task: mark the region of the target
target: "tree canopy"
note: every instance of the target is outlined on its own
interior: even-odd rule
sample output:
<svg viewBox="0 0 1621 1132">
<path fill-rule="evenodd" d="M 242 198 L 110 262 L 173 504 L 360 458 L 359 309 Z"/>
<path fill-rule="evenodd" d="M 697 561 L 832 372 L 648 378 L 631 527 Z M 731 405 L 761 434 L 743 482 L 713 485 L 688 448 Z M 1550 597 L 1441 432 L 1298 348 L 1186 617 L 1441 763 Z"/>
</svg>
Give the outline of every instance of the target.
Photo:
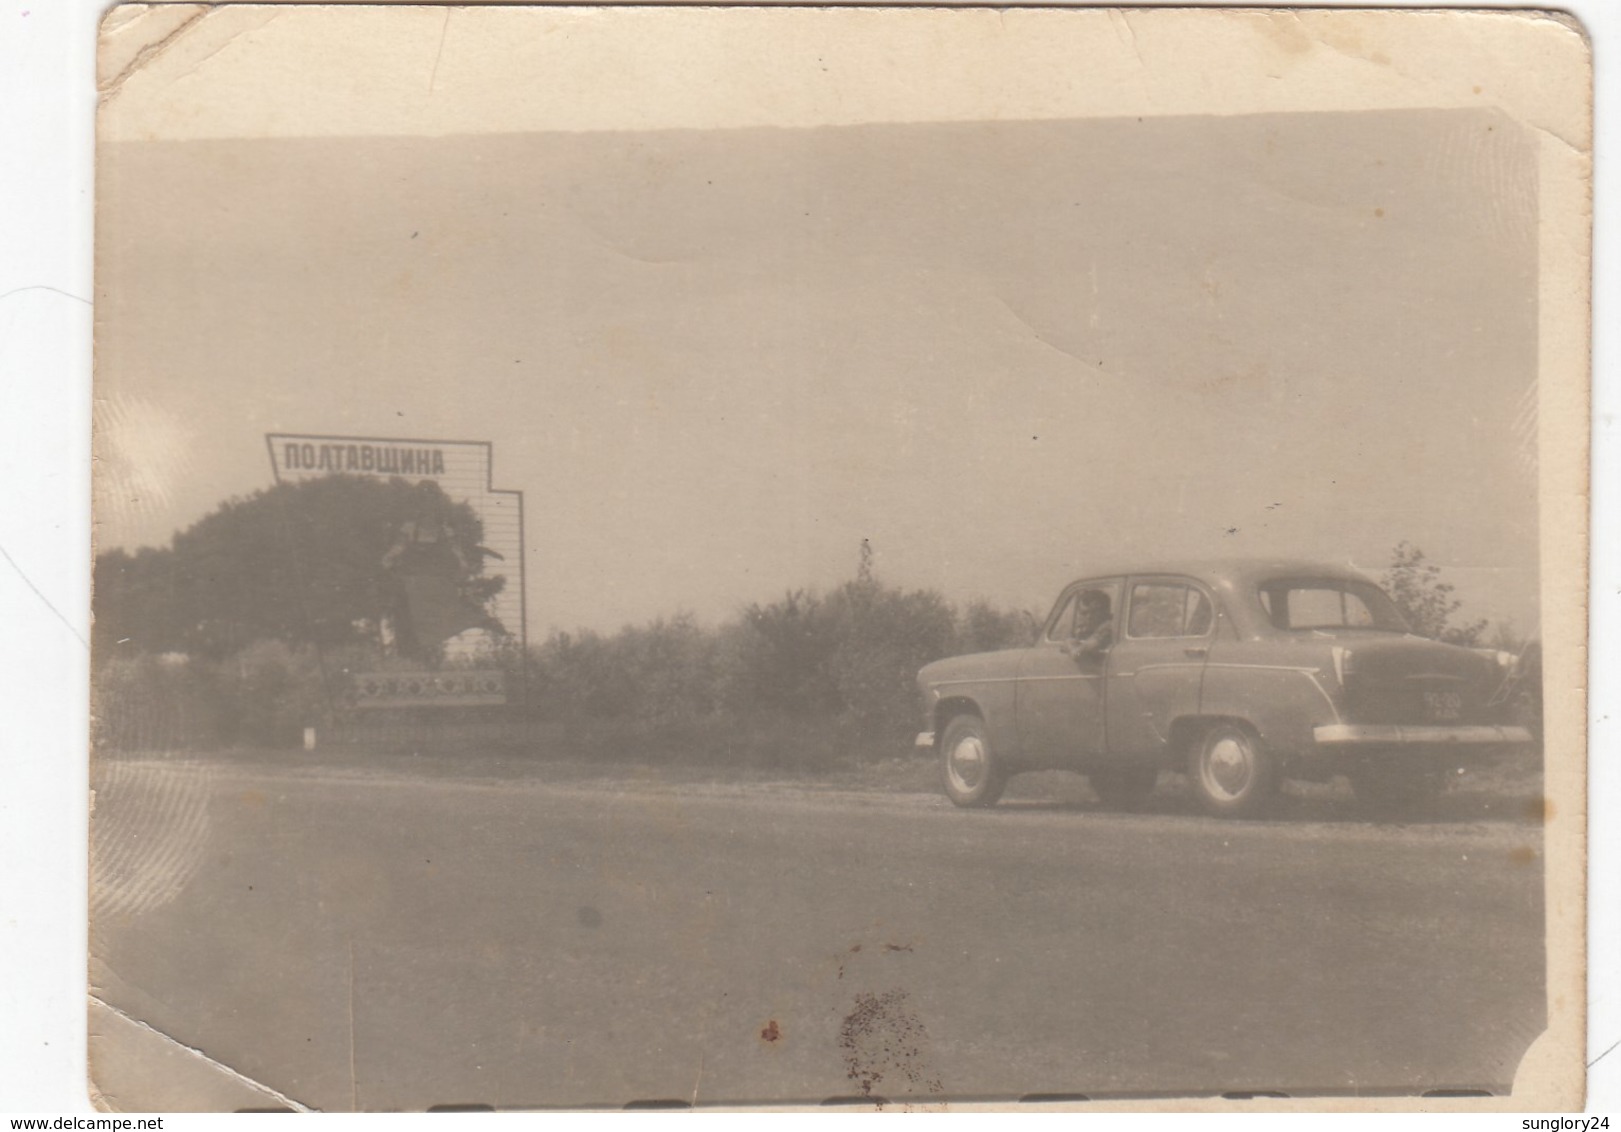
<svg viewBox="0 0 1621 1132">
<path fill-rule="evenodd" d="M 1383 587 L 1404 615 L 1409 625 L 1418 635 L 1461 645 L 1476 645 L 1489 623 L 1484 619 L 1461 625 L 1453 625 L 1452 618 L 1463 607 L 1463 602 L 1453 596 L 1454 586 L 1441 580 L 1440 567 L 1426 561 L 1424 551 L 1405 540 L 1393 548 L 1391 564 L 1382 578 Z"/>
<path fill-rule="evenodd" d="M 482 523 L 468 505 L 451 501 L 436 483 L 337 475 L 295 483 L 285 483 L 226 503 L 184 531 L 167 548 L 115 549 L 97 556 L 94 569 L 94 646 L 97 657 L 175 651 L 210 657 L 227 656 L 261 639 L 322 646 L 378 641 L 384 620 L 398 616 L 402 595 L 397 572 L 388 565 L 404 532 L 426 526 L 445 532 L 456 564 L 455 592 L 474 607 L 485 609 L 504 579 L 482 577 Z"/>
</svg>

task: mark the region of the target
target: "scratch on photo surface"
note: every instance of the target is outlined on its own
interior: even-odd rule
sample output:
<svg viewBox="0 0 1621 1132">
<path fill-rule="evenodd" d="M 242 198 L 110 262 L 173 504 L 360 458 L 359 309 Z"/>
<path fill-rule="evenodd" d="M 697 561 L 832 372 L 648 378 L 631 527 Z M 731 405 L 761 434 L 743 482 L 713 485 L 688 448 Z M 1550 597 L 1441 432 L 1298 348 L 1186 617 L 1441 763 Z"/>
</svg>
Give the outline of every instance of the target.
<svg viewBox="0 0 1621 1132">
<path fill-rule="evenodd" d="M 189 65 L 184 73 L 176 78 L 185 77 L 194 74 L 204 64 L 219 54 L 243 36 L 261 29 L 285 14 L 285 10 L 278 10 L 263 14 L 262 20 L 258 23 L 232 33 L 229 37 L 208 53 Z"/>
<path fill-rule="evenodd" d="M 1024 317 L 1006 298 L 992 291 L 990 296 L 1007 311 L 1029 334 L 1030 338 L 1051 350 L 1087 367 L 1087 372 L 1094 373 L 1103 366 L 1101 358 L 1094 364 L 1080 355 L 1044 337 L 1029 320 Z"/>
<path fill-rule="evenodd" d="M 430 74 L 430 81 L 428 85 L 428 92 L 430 95 L 433 91 L 448 31 L 448 25 L 452 11 L 451 7 L 446 7 L 439 40 Z"/>
<path fill-rule="evenodd" d="M 157 40 L 139 49 L 127 65 L 113 77 L 100 83 L 98 87 L 104 101 L 110 101 L 120 93 L 125 82 L 135 73 L 160 57 L 187 32 L 213 13 L 214 9 L 201 6 L 198 11 Z M 122 24 L 117 30 L 127 28 L 131 24 Z M 146 12 L 153 12 L 153 8 L 147 7 Z"/>
<path fill-rule="evenodd" d="M 1132 51 L 1140 66 L 1146 66 L 1143 58 L 1135 28 L 1128 13 L 1117 9 L 1109 9 L 1110 23 L 1117 26 L 1123 24 L 1127 33 L 1126 41 L 1128 39 Z"/>
<path fill-rule="evenodd" d="M 349 1066 L 351 1078 L 351 1089 L 352 1111 L 360 1111 L 358 1096 L 358 1081 L 355 1052 L 356 1044 L 354 998 L 355 969 L 354 956 L 354 945 L 352 938 L 348 941 L 348 1000 Z"/>
</svg>

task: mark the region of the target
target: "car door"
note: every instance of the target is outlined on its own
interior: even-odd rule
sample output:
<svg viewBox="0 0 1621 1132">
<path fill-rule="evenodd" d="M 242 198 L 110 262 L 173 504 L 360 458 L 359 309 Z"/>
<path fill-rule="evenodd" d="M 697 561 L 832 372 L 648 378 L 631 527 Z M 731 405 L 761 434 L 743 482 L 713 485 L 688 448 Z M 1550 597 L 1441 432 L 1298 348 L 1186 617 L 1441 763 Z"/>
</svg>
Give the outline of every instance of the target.
<svg viewBox="0 0 1621 1132">
<path fill-rule="evenodd" d="M 1179 716 L 1197 713 L 1201 684 L 1216 620 L 1213 595 L 1199 583 L 1184 577 L 1131 577 L 1122 622 L 1123 630 L 1109 653 L 1107 668 L 1107 737 L 1110 758 L 1135 759 L 1163 754 L 1170 740 L 1171 723 Z"/>
<path fill-rule="evenodd" d="M 1105 749 L 1105 671 L 1107 653 L 1074 658 L 1063 650 L 1073 636 L 1083 592 L 1096 591 L 1107 597 L 1116 633 L 1122 579 L 1094 579 L 1070 586 L 1061 596 L 1034 647 L 1027 654 L 1018 679 L 1016 711 L 1022 762 L 1032 766 L 1065 767 L 1090 763 L 1102 757 Z"/>
</svg>

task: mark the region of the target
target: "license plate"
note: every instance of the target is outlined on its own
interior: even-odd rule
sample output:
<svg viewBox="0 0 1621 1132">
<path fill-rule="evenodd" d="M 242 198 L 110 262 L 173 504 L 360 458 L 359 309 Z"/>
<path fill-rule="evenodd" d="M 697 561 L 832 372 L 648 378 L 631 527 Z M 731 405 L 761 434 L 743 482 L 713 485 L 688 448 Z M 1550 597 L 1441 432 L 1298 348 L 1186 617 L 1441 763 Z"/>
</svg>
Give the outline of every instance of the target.
<svg viewBox="0 0 1621 1132">
<path fill-rule="evenodd" d="M 1434 721 L 1443 722 L 1455 721 L 1461 718 L 1462 710 L 1462 696 L 1460 692 L 1444 691 L 1427 691 L 1422 694 L 1428 718 Z"/>
</svg>

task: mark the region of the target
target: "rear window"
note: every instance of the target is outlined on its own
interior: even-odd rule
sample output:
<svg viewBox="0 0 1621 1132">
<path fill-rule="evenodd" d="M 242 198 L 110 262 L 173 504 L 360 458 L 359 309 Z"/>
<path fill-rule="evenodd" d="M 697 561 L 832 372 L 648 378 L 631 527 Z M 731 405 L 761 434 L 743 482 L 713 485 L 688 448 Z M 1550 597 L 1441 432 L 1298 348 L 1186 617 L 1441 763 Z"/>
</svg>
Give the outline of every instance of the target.
<svg viewBox="0 0 1621 1132">
<path fill-rule="evenodd" d="M 1259 586 L 1259 601 L 1274 626 L 1281 630 L 1310 630 L 1357 629 L 1408 632 L 1409 627 L 1389 597 L 1377 586 L 1370 582 L 1335 579 L 1279 579 Z"/>
</svg>

